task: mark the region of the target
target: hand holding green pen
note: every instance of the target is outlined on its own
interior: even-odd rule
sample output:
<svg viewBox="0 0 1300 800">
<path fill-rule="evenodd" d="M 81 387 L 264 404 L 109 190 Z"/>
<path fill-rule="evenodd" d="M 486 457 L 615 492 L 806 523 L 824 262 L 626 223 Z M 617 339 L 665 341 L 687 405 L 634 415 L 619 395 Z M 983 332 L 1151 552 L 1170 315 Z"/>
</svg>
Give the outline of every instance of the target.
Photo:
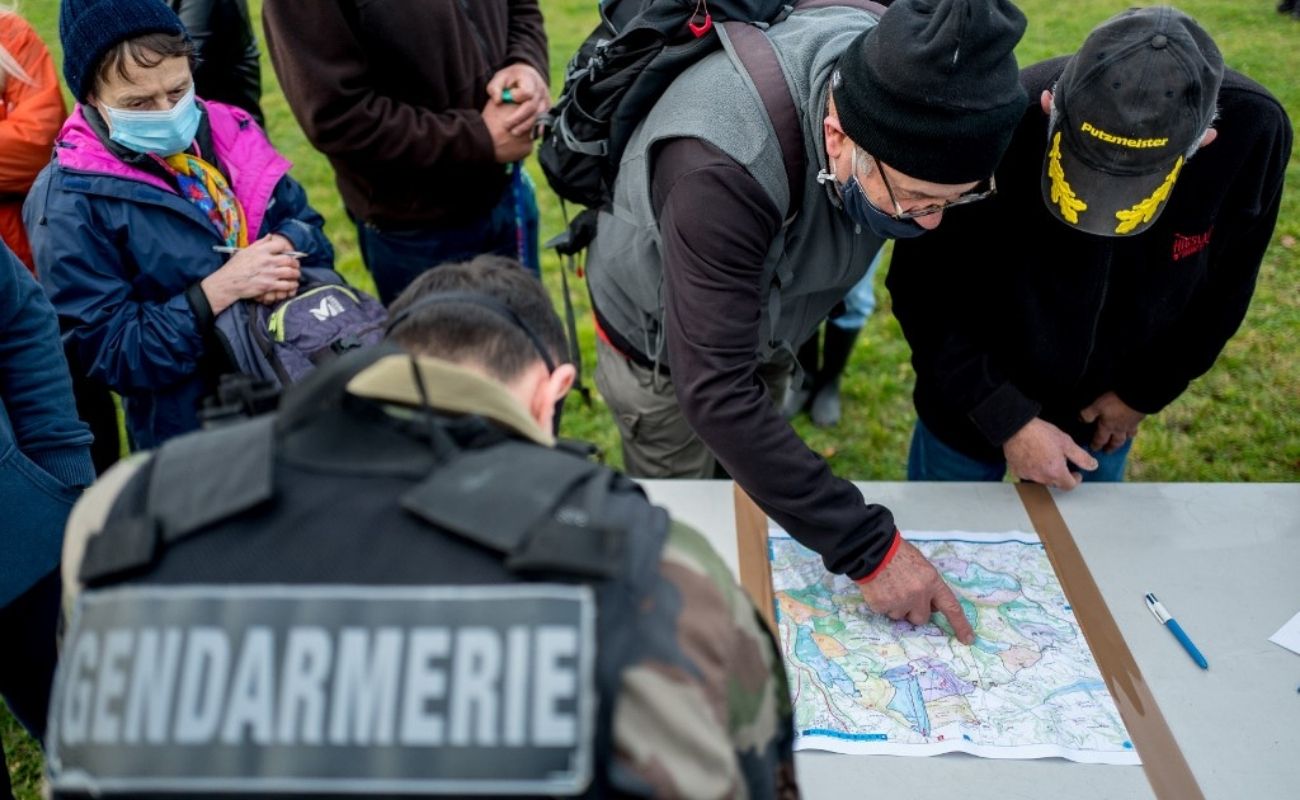
<svg viewBox="0 0 1300 800">
<path fill-rule="evenodd" d="M 510 106 L 511 110 L 507 118 L 507 128 L 513 136 L 528 137 L 536 119 L 550 108 L 549 90 L 546 80 L 538 70 L 526 63 L 514 63 L 505 67 L 493 75 L 486 87 L 490 100 L 502 106 Z"/>
</svg>

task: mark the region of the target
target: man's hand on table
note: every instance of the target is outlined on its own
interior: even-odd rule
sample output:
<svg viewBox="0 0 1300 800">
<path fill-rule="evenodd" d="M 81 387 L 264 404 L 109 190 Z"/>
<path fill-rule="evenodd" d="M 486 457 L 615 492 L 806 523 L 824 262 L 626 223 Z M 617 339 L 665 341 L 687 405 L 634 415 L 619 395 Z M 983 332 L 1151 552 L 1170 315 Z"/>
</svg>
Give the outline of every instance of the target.
<svg viewBox="0 0 1300 800">
<path fill-rule="evenodd" d="M 947 619 L 959 641 L 968 645 L 974 642 L 974 632 L 953 592 L 933 566 L 916 547 L 904 540 L 900 540 L 895 554 L 883 570 L 868 582 L 858 584 L 861 592 L 871 610 L 897 620 L 905 619 L 917 626 L 929 623 L 932 612 L 937 611 Z"/>
</svg>

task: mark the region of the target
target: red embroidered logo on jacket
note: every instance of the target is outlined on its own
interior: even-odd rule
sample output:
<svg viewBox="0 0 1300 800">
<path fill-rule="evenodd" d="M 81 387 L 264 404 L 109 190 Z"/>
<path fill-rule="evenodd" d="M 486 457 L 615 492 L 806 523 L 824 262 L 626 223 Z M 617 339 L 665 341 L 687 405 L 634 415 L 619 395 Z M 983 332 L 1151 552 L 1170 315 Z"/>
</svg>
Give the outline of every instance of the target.
<svg viewBox="0 0 1300 800">
<path fill-rule="evenodd" d="M 1189 257 L 1201 251 L 1209 244 L 1213 230 L 1213 225 L 1202 234 L 1186 235 L 1175 233 L 1172 252 L 1172 259 L 1176 261 Z"/>
</svg>

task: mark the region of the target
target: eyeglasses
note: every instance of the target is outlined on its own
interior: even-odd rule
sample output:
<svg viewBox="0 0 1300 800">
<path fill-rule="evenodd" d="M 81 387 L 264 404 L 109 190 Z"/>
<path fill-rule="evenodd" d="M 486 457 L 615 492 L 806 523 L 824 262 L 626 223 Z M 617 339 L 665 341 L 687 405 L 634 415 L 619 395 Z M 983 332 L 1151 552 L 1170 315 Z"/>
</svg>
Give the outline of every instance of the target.
<svg viewBox="0 0 1300 800">
<path fill-rule="evenodd" d="M 884 212 L 895 219 L 902 220 L 913 219 L 931 215 L 944 211 L 950 208 L 975 202 L 986 199 L 996 194 L 996 185 L 995 178 L 991 176 L 987 179 L 986 184 L 977 185 L 974 190 L 945 203 L 927 205 L 916 209 L 905 210 L 898 201 L 881 163 L 874 155 L 869 155 L 880 175 L 894 208 L 894 213 Z"/>
</svg>

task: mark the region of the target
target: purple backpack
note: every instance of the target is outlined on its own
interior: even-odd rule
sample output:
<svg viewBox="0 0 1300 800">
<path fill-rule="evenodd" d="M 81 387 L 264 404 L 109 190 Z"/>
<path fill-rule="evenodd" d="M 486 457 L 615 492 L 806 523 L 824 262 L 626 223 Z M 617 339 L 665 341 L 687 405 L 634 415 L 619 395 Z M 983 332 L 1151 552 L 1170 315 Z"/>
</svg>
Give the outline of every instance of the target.
<svg viewBox="0 0 1300 800">
<path fill-rule="evenodd" d="M 244 374 L 271 382 L 281 388 L 296 383 L 317 367 L 350 350 L 375 344 L 383 340 L 387 312 L 377 300 L 344 283 L 305 283 L 296 295 L 272 306 L 245 300 L 235 304 L 216 318 L 216 330 L 235 369 Z"/>
</svg>

